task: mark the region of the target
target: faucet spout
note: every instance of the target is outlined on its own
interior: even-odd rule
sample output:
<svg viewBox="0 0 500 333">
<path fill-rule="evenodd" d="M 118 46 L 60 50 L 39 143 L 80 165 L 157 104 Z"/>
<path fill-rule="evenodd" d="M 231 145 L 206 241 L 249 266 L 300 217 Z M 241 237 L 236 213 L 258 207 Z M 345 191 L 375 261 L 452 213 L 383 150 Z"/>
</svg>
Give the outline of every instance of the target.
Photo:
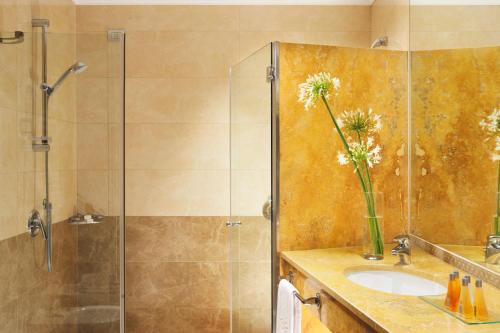
<svg viewBox="0 0 500 333">
<path fill-rule="evenodd" d="M 495 264 L 500 264 L 500 235 L 489 235 L 487 239 L 487 241 L 485 249 L 485 261 L 486 263 Z"/>
<path fill-rule="evenodd" d="M 409 265 L 411 262 L 411 249 L 409 237 L 406 235 L 400 235 L 396 237 L 395 236 L 394 242 L 398 244 L 392 249 L 391 254 L 394 256 L 398 255 L 399 257 L 399 265 Z"/>
</svg>

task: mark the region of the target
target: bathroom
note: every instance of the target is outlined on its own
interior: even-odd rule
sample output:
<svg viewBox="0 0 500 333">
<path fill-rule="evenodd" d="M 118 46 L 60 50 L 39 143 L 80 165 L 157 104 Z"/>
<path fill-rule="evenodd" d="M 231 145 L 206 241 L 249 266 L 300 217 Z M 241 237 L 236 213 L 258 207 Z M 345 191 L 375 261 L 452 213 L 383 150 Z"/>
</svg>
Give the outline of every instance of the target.
<svg viewBox="0 0 500 333">
<path fill-rule="evenodd" d="M 163 0 L 0 0 L 0 333 L 113 333 L 212 332 L 216 333 L 355 332 L 500 332 L 500 209 L 497 123 L 500 112 L 500 0 L 333 0 L 297 1 Z M 470 290 L 473 315 L 467 314 L 462 300 L 458 310 L 449 305 L 457 300 L 454 283 L 470 285 L 459 296 Z M 484 292 L 485 307 L 478 302 L 477 292 Z M 479 317 L 480 308 L 488 308 L 488 316 Z"/>
</svg>

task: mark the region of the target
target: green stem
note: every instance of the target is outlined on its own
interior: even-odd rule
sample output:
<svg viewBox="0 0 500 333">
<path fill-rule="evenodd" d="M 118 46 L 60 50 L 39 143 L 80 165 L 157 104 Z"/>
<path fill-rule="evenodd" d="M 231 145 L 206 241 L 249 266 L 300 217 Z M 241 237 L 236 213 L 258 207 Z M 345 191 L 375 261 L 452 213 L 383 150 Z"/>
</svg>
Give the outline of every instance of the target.
<svg viewBox="0 0 500 333">
<path fill-rule="evenodd" d="M 349 156 L 361 186 L 367 206 L 369 218 L 368 219 L 370 237 L 375 254 L 379 255 L 383 255 L 383 243 L 380 226 L 377 217 L 375 209 L 375 201 L 373 195 L 371 184 L 371 181 L 367 167 L 366 167 L 367 181 L 363 178 L 359 167 L 357 163 L 353 158 L 346 139 L 341 130 L 333 114 L 325 97 L 321 96 L 324 104 L 333 123 L 340 137 L 346 151 Z M 366 184 L 368 180 L 371 188 L 368 189 Z"/>
<path fill-rule="evenodd" d="M 497 186 L 497 200 L 496 198 L 497 204 L 497 212 L 495 217 L 494 218 L 494 229 L 493 231 L 495 235 L 500 235 L 499 225 L 500 207 L 500 160 L 498 163 L 498 167 Z"/>
</svg>

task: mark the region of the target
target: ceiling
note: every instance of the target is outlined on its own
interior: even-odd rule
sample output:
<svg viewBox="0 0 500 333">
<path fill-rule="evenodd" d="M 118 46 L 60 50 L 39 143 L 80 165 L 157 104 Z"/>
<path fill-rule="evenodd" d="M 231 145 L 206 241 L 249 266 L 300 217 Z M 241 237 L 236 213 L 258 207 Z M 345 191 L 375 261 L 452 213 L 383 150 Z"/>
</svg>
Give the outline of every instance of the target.
<svg viewBox="0 0 500 333">
<path fill-rule="evenodd" d="M 289 0 L 222 0 L 73 0 L 76 4 L 83 5 L 152 5 L 156 4 L 161 5 L 333 5 L 370 6 L 375 0 L 295 0 L 297 1 Z M 416 6 L 423 5 L 500 5 L 500 0 L 410 0 L 411 4 Z"/>
</svg>

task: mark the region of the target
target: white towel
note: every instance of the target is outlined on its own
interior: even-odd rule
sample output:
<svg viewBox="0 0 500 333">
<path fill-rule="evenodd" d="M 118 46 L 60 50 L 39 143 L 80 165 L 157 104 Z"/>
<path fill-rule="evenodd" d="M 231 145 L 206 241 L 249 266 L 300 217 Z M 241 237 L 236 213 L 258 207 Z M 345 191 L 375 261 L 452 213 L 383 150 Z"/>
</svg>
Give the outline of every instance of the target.
<svg viewBox="0 0 500 333">
<path fill-rule="evenodd" d="M 278 291 L 278 295 L 276 333 L 301 333 L 301 302 L 293 293 L 298 291 L 296 289 L 291 283 L 284 279 L 282 279 L 279 284 Z"/>
</svg>

